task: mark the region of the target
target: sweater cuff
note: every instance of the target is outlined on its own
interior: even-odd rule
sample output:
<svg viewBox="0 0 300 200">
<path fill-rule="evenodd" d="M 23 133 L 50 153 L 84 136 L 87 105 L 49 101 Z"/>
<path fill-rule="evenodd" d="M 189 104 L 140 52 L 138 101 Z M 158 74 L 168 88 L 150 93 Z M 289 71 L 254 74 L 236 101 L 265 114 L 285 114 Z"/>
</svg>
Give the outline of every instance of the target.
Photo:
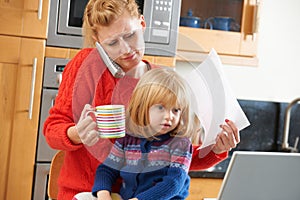
<svg viewBox="0 0 300 200">
<path fill-rule="evenodd" d="M 70 139 L 67 134 L 68 129 L 73 126 L 75 126 L 75 124 L 74 123 L 68 124 L 65 126 L 64 125 L 64 129 L 63 133 L 64 133 L 62 136 L 63 140 L 62 140 L 64 144 L 62 145 L 65 146 L 66 150 L 69 151 L 73 151 L 77 150 L 83 146 L 83 144 L 82 143 L 78 144 L 74 144 Z"/>
<path fill-rule="evenodd" d="M 74 123 L 63 123 L 65 124 L 60 123 L 59 124 L 50 126 L 45 130 L 44 131 L 45 138 L 48 144 L 51 148 L 56 149 L 68 151 L 74 151 L 80 149 L 82 146 L 82 144 L 74 144 L 69 138 L 67 134 L 67 130 L 71 127 L 75 125 Z"/>
<path fill-rule="evenodd" d="M 194 149 L 192 161 L 190 168 L 190 171 L 197 170 L 204 170 L 209 168 L 217 164 L 222 161 L 228 157 L 228 152 L 225 152 L 220 154 L 216 154 L 212 151 L 210 151 L 203 157 L 200 156 L 201 154 L 200 150 L 196 147 L 198 146 L 194 146 Z"/>
<path fill-rule="evenodd" d="M 215 154 L 214 152 L 216 159 L 218 159 L 223 160 L 227 158 L 228 156 L 228 152 L 226 152 L 228 151 L 224 152 L 220 154 Z"/>
</svg>

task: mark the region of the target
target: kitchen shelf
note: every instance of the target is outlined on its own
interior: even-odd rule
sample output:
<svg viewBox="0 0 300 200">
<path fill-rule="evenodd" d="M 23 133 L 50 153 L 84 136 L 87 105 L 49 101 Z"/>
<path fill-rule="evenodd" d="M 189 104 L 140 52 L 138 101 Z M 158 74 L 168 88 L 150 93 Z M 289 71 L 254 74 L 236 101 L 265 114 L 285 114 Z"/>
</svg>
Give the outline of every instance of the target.
<svg viewBox="0 0 300 200">
<path fill-rule="evenodd" d="M 258 0 L 224 0 L 220 6 L 220 1 L 214 0 L 202 0 L 195 2 L 190 0 L 182 1 L 182 13 L 184 13 L 187 8 L 193 8 L 195 11 L 195 15 L 207 19 L 214 16 L 223 15 L 234 18 L 240 26 L 239 30 L 231 31 L 216 30 L 206 29 L 202 27 L 200 28 L 195 28 L 180 26 L 179 29 L 177 53 L 177 60 L 182 61 L 202 61 L 206 54 L 213 48 L 215 49 L 220 56 L 223 63 L 237 65 L 257 66 L 258 64 L 257 52 L 258 36 L 259 13 L 260 1 Z M 215 14 L 208 11 L 204 13 L 202 6 L 210 6 L 206 9 L 212 10 L 215 6 L 217 12 Z M 236 14 L 228 12 L 230 11 L 237 12 Z M 220 8 L 224 8 L 221 13 Z"/>
</svg>

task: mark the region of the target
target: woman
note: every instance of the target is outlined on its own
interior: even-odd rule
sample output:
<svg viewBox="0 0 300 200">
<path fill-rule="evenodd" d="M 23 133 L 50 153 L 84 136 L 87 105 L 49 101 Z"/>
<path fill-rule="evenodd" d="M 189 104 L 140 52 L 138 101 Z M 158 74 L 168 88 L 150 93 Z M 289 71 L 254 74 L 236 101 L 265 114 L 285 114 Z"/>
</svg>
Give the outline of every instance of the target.
<svg viewBox="0 0 300 200">
<path fill-rule="evenodd" d="M 142 59 L 144 55 L 144 47 L 143 32 L 146 28 L 146 24 L 143 16 L 139 14 L 135 0 L 90 0 L 86 7 L 84 18 L 84 34 L 86 46 L 94 46 L 96 41 L 100 43 L 107 53 L 123 70 L 126 74 L 121 80 L 112 76 L 105 66 L 96 49 L 92 48 L 84 48 L 68 63 L 63 73 L 63 77 L 55 103 L 50 111 L 50 115 L 45 122 L 44 127 L 44 134 L 48 143 L 52 148 L 66 151 L 64 162 L 60 173 L 59 182 L 59 189 L 58 200 L 66 199 L 69 200 L 76 194 L 83 191 L 91 191 L 97 166 L 104 161 L 107 156 L 114 141 L 111 143 L 104 139 L 99 139 L 97 132 L 95 130 L 96 124 L 91 117 L 86 117 L 85 113 L 91 109 L 91 106 L 120 103 L 126 105 L 134 88 L 137 83 L 140 76 L 149 70 L 157 67 Z M 192 157 L 191 170 L 208 168 L 216 164 L 226 158 L 230 149 L 236 146 L 239 141 L 239 133 L 236 127 L 232 121 L 228 120 L 221 126 L 221 130 L 211 151 L 203 158 L 199 158 L 199 151 L 197 146 L 193 147 L 194 151 Z"/>
</svg>

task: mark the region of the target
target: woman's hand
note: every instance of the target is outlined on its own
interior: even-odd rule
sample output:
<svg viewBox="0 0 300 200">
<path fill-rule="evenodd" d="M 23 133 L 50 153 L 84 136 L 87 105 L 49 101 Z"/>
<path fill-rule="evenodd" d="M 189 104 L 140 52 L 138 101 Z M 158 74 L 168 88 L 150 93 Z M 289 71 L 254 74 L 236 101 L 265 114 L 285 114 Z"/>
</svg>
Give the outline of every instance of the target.
<svg viewBox="0 0 300 200">
<path fill-rule="evenodd" d="M 227 119 L 225 120 L 226 124 L 219 125 L 221 126 L 219 127 L 223 129 L 222 130 L 218 135 L 216 139 L 216 144 L 213 146 L 212 151 L 216 154 L 220 154 L 231 150 L 231 149 L 236 147 L 236 146 L 240 141 L 240 137 L 239 132 L 237 128 L 233 122 Z"/>
<path fill-rule="evenodd" d="M 96 126 L 96 122 L 93 120 L 91 116 L 87 115 L 88 111 L 93 111 L 92 105 L 86 104 L 81 114 L 81 116 L 76 126 L 72 127 L 69 128 L 67 132 L 68 136 L 73 143 L 76 144 L 82 143 L 87 145 L 90 146 L 94 145 L 99 139 L 98 133 L 96 129 L 95 131 Z"/>
</svg>

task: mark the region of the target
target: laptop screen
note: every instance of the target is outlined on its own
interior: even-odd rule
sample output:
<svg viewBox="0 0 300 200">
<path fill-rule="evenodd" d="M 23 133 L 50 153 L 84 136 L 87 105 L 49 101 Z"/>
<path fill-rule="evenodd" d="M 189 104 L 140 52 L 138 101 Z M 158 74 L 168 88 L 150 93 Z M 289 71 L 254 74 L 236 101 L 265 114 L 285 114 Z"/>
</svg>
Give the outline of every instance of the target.
<svg viewBox="0 0 300 200">
<path fill-rule="evenodd" d="M 285 199 L 292 200 L 300 200 L 300 154 L 298 153 L 259 152 L 241 151 L 235 151 L 230 162 L 227 170 L 218 196 L 218 200 L 281 200 Z"/>
</svg>

